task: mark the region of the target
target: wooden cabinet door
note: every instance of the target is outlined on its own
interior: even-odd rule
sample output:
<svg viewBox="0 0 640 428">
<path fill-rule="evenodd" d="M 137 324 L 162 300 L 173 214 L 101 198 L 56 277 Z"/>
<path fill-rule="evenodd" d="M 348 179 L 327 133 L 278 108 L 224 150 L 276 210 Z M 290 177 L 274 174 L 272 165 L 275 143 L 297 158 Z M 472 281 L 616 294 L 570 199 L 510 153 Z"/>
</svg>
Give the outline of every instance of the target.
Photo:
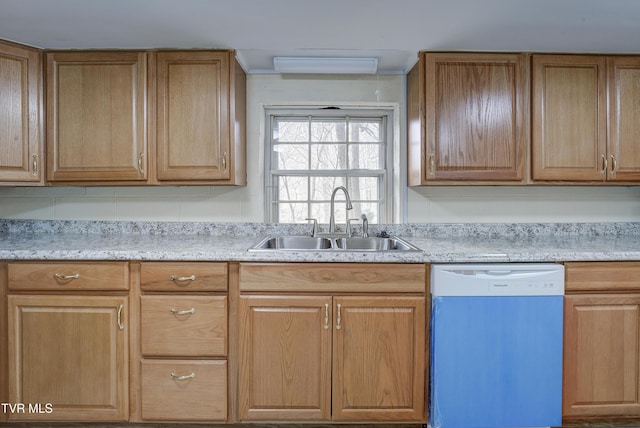
<svg viewBox="0 0 640 428">
<path fill-rule="evenodd" d="M 37 50 L 6 43 L 0 43 L 0 184 L 4 182 L 26 182 L 30 183 L 42 181 L 42 148 L 40 126 L 41 97 L 40 92 L 41 73 L 40 69 L 41 55 Z"/>
<path fill-rule="evenodd" d="M 334 420 L 380 420 L 395 421 L 424 419 L 424 399 L 425 301 L 423 297 L 335 297 L 334 302 L 334 321 L 332 411 Z"/>
<path fill-rule="evenodd" d="M 565 297 L 563 388 L 563 417 L 608 416 L 640 416 L 640 294 L 621 294 L 619 295 L 570 295 Z"/>
<path fill-rule="evenodd" d="M 330 420 L 331 383 L 331 296 L 241 296 L 240 301 L 239 319 L 240 331 L 239 356 L 239 420 Z"/>
<path fill-rule="evenodd" d="M 426 181 L 439 180 L 506 180 L 519 181 L 523 179 L 525 149 L 528 136 L 528 99 L 527 95 L 528 75 L 524 55 L 511 54 L 425 53 L 426 95 Z"/>
<path fill-rule="evenodd" d="M 606 58 L 601 56 L 558 55 L 532 55 L 532 179 L 539 180 L 602 181 L 607 177 L 605 173 L 607 160 L 606 143 Z"/>
<path fill-rule="evenodd" d="M 608 57 L 609 124 L 609 141 L 608 166 L 607 181 L 636 181 L 640 179 L 640 57 Z"/>
<path fill-rule="evenodd" d="M 47 177 L 49 181 L 85 181 L 104 182 L 129 180 L 142 181 L 147 179 L 146 95 L 147 69 L 146 52 L 52 52 L 46 54 L 47 106 Z"/>
<path fill-rule="evenodd" d="M 42 405 L 39 409 L 26 407 L 25 412 L 10 413 L 9 420 L 94 421 L 105 420 L 120 421 L 128 419 L 128 358 L 127 297 L 110 297 L 19 295 L 9 295 L 8 303 L 9 402 Z"/>
<path fill-rule="evenodd" d="M 158 180 L 220 180 L 229 178 L 230 147 L 229 114 L 230 56 L 229 52 L 196 51 L 192 52 L 157 52 L 157 174 Z"/>
</svg>

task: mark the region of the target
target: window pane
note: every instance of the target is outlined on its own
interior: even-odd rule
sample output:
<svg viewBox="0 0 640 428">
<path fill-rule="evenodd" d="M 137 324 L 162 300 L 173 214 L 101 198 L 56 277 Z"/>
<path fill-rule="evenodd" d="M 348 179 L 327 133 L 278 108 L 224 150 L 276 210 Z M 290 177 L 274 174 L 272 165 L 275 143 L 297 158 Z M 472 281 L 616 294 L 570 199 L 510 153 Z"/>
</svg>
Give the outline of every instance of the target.
<svg viewBox="0 0 640 428">
<path fill-rule="evenodd" d="M 379 224 L 379 213 L 381 205 L 377 203 L 358 203 L 354 205 L 354 209 L 349 214 L 350 218 L 360 218 L 360 214 L 365 214 L 367 217 L 369 223 L 374 224 Z M 362 222 L 359 223 L 362 224 Z"/>
<path fill-rule="evenodd" d="M 311 164 L 310 168 L 313 170 L 327 170 L 346 169 L 346 144 L 311 144 Z"/>
<path fill-rule="evenodd" d="M 306 222 L 305 218 L 309 217 L 307 210 L 308 210 L 308 205 L 305 203 L 292 203 L 289 202 L 285 203 L 278 203 L 278 221 L 282 223 L 302 223 Z"/>
<path fill-rule="evenodd" d="M 328 120 L 324 121 L 313 121 L 311 124 L 311 141 L 316 142 L 346 142 L 346 121 L 342 120 Z"/>
<path fill-rule="evenodd" d="M 349 147 L 349 169 L 369 169 L 378 170 L 384 168 L 384 153 L 383 155 L 384 146 L 380 144 L 351 144 Z"/>
<path fill-rule="evenodd" d="M 283 119 L 277 118 L 274 122 L 274 127 L 272 137 L 274 142 L 309 142 L 309 123 L 307 118 L 299 118 L 301 119 L 289 118 Z"/>
<path fill-rule="evenodd" d="M 350 195 L 353 200 L 376 201 L 381 199 L 380 186 L 380 181 L 378 177 L 349 177 L 349 189 Z"/>
<path fill-rule="evenodd" d="M 330 201 L 333 190 L 339 186 L 346 186 L 346 181 L 344 177 L 311 177 L 310 190 L 311 193 L 310 198 L 311 201 Z M 336 200 L 345 200 L 344 192 L 340 191 L 336 195 Z"/>
<path fill-rule="evenodd" d="M 330 217 L 330 203 L 311 203 L 310 206 L 311 213 L 310 218 L 316 218 L 320 224 L 328 224 Z"/>
<path fill-rule="evenodd" d="M 290 176 L 282 176 L 278 178 L 278 192 L 279 190 L 278 199 L 281 201 L 294 201 L 292 200 L 305 201 L 308 199 L 308 177 Z"/>
<path fill-rule="evenodd" d="M 318 219 L 318 222 L 322 224 L 329 224 L 330 220 L 330 203 L 311 203 L 311 217 Z M 344 225 L 346 222 L 346 201 L 336 201 L 334 206 L 335 210 L 335 223 L 340 226 L 340 230 L 344 230 Z M 349 218 L 353 218 L 356 217 L 353 210 L 349 210 Z"/>
<path fill-rule="evenodd" d="M 309 167 L 309 159 L 308 150 L 309 146 L 306 144 L 275 144 L 273 147 L 273 156 L 278 158 L 274 164 L 277 165 L 277 169 L 284 170 L 307 170 Z"/>
<path fill-rule="evenodd" d="M 354 142 L 382 142 L 381 125 L 381 121 L 377 120 L 373 121 L 369 120 L 351 120 L 349 126 L 349 141 Z"/>
</svg>

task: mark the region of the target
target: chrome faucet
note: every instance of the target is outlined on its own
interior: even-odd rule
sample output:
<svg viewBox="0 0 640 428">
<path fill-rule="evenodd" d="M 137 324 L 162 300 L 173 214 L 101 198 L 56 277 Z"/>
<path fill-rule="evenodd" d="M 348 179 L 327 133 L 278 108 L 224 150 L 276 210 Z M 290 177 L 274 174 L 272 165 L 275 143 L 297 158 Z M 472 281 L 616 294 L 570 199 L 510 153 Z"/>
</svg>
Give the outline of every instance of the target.
<svg viewBox="0 0 640 428">
<path fill-rule="evenodd" d="M 335 196 L 338 190 L 342 190 L 344 192 L 346 199 L 347 204 L 345 209 L 350 210 L 353 208 L 350 197 L 347 190 L 344 186 L 339 186 L 334 189 L 331 197 L 330 208 L 329 233 L 335 233 L 335 210 L 334 206 Z"/>
</svg>

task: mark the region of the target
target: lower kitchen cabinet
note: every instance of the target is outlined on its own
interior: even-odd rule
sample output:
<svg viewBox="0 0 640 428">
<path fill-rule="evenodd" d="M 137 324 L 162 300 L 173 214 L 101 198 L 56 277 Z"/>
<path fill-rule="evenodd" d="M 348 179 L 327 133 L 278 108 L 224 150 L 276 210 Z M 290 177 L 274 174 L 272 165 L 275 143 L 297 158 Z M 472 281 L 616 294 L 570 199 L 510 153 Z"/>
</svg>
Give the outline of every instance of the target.
<svg viewBox="0 0 640 428">
<path fill-rule="evenodd" d="M 8 402 L 24 404 L 24 409 L 8 413 L 8 420 L 73 421 L 127 421 L 129 416 L 129 266 L 127 262 L 71 262 L 67 261 L 17 262 L 6 263 L 8 363 Z"/>
<path fill-rule="evenodd" d="M 563 394 L 563 414 L 564 418 L 581 417 L 640 417 L 640 263 L 630 262 L 598 262 L 594 263 L 566 263 L 566 281 L 564 341 Z"/>
<path fill-rule="evenodd" d="M 139 382 L 135 388 L 139 393 L 139 412 L 132 412 L 132 419 L 136 421 L 187 422 L 223 422 L 227 420 L 228 398 L 228 272 L 226 263 L 162 262 L 143 262 L 140 266 L 140 322 L 139 353 L 136 357 L 139 361 Z"/>
<path fill-rule="evenodd" d="M 8 295 L 8 307 L 9 403 L 25 403 L 25 411 L 11 412 L 8 420 L 91 421 L 122 421 L 128 419 L 128 338 L 126 319 L 128 308 L 128 298 L 119 296 Z"/>
<path fill-rule="evenodd" d="M 305 265 L 265 264 L 242 264 L 240 269 L 238 406 L 240 420 L 248 421 L 267 420 L 336 421 L 425 421 L 425 265 L 400 265 L 393 268 L 381 265 L 362 266 L 309 264 Z M 416 295 L 375 295 L 376 287 L 386 288 L 393 284 L 393 270 L 398 272 L 396 287 L 401 294 L 404 286 Z M 332 293 L 320 295 L 295 293 L 310 289 L 309 282 L 316 282 L 317 289 Z M 365 283 L 370 292 L 354 294 L 353 290 L 362 290 Z M 281 292 L 259 293 L 276 287 Z M 285 284 L 290 284 L 290 289 L 284 293 Z M 342 283 L 350 269 L 349 280 Z"/>
</svg>

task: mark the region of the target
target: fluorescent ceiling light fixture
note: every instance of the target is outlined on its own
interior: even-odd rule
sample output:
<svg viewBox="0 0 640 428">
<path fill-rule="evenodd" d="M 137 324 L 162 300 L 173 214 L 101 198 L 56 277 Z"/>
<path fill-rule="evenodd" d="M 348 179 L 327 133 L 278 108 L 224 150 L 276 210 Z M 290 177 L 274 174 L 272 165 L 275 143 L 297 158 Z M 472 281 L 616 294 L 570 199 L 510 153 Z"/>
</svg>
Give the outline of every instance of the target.
<svg viewBox="0 0 640 428">
<path fill-rule="evenodd" d="M 378 58 L 370 57 L 273 57 L 274 71 L 281 73 L 308 73 L 331 74 L 374 74 L 377 72 Z"/>
</svg>

